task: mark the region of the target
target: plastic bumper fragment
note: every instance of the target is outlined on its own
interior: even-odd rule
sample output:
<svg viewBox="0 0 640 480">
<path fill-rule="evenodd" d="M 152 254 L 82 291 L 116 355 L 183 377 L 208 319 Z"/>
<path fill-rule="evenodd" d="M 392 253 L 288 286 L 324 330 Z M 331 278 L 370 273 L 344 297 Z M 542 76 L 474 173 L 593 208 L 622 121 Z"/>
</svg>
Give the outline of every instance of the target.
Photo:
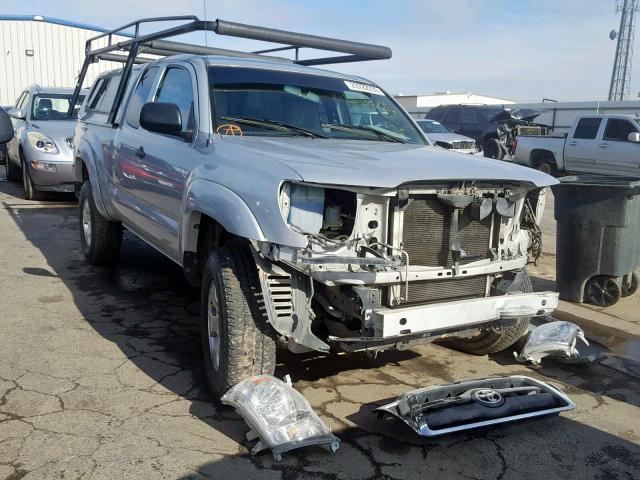
<svg viewBox="0 0 640 480">
<path fill-rule="evenodd" d="M 535 328 L 530 334 L 526 342 L 519 355 L 514 351 L 514 356 L 518 361 L 525 362 L 529 361 L 536 365 L 540 365 L 543 357 L 551 357 L 568 360 L 578 358 L 580 354 L 576 346 L 578 340 L 582 341 L 585 345 L 589 345 L 581 328 L 573 323 L 564 321 L 555 321 L 549 323 L 543 324 Z"/>
<path fill-rule="evenodd" d="M 247 435 L 248 440 L 259 439 L 252 451 L 252 456 L 265 449 L 271 450 L 276 461 L 281 460 L 282 453 L 310 445 L 321 445 L 334 452 L 339 448 L 339 440 L 313 411 L 305 398 L 290 385 L 272 376 L 260 375 L 243 380 L 230 389 L 221 399 L 223 404 L 233 406 L 251 428 Z"/>
<path fill-rule="evenodd" d="M 546 383 L 524 376 L 509 376 L 465 381 L 448 385 L 427 387 L 403 394 L 393 402 L 373 410 L 383 415 L 388 415 L 400 419 L 420 435 L 429 437 L 537 417 L 555 415 L 561 412 L 574 409 L 575 405 L 564 393 Z"/>
</svg>

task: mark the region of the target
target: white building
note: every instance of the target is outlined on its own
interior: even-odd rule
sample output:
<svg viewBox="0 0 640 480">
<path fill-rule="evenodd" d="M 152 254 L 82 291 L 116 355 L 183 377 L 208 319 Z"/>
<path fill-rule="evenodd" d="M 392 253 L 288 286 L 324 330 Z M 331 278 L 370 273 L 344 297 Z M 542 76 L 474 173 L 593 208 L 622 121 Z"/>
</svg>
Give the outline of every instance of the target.
<svg viewBox="0 0 640 480">
<path fill-rule="evenodd" d="M 471 93 L 453 93 L 448 91 L 446 92 L 437 92 L 433 94 L 419 95 L 403 95 L 401 94 L 395 95 L 396 100 L 404 107 L 408 109 L 417 108 L 432 108 L 440 105 L 463 104 L 475 104 L 498 105 L 510 104 L 515 103 L 511 100 L 505 99 Z"/>
<path fill-rule="evenodd" d="M 103 28 L 46 17 L 37 16 L 0 15 L 0 106 L 13 105 L 20 92 L 29 85 L 35 83 L 43 86 L 74 87 L 84 59 L 84 52 L 86 40 L 105 31 Z M 122 63 L 101 61 L 90 66 L 85 81 L 87 87 L 100 72 L 122 67 Z M 127 37 L 114 36 L 114 41 L 120 41 Z M 106 37 L 103 42 L 94 45 L 106 45 Z"/>
</svg>

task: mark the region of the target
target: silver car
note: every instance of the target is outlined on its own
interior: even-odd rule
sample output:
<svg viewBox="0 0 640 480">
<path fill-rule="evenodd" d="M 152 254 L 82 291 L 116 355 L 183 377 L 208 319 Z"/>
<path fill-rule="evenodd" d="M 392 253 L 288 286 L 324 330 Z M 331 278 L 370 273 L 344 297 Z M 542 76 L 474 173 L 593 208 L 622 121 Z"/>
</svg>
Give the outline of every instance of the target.
<svg viewBox="0 0 640 480">
<path fill-rule="evenodd" d="M 478 146 L 473 138 L 468 137 L 452 132 L 445 126 L 436 120 L 426 119 L 421 119 L 416 121 L 421 129 L 432 143 L 442 148 L 460 153 L 482 156 L 483 154 L 482 148 Z"/>
<path fill-rule="evenodd" d="M 14 107 L 8 110 L 14 126 L 14 135 L 7 148 L 7 178 L 12 181 L 23 181 L 25 199 L 36 200 L 42 199 L 45 191 L 74 192 L 73 153 L 72 139 L 75 125 L 75 114 L 72 118 L 67 115 L 73 90 L 68 88 L 41 87 L 37 85 L 32 85 L 23 91 L 18 98 Z M 83 99 L 81 95 L 79 104 Z"/>
</svg>

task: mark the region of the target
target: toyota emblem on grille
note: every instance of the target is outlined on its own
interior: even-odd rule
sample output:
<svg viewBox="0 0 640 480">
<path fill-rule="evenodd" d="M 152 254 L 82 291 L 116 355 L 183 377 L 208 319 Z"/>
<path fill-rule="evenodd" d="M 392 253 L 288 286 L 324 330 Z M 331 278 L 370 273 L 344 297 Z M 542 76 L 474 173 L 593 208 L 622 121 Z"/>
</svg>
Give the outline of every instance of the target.
<svg viewBox="0 0 640 480">
<path fill-rule="evenodd" d="M 478 403 L 485 406 L 490 407 L 499 407 L 504 403 L 504 399 L 501 393 L 495 390 L 491 389 L 479 389 L 471 393 L 471 398 Z"/>
</svg>

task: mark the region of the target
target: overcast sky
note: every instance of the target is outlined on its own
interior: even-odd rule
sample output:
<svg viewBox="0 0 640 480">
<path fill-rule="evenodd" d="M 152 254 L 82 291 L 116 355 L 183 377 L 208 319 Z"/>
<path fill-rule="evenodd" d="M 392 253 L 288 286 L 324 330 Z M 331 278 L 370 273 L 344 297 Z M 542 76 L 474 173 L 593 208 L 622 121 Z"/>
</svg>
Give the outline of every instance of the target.
<svg viewBox="0 0 640 480">
<path fill-rule="evenodd" d="M 443 91 L 480 93 L 520 101 L 539 101 L 543 98 L 562 100 L 607 100 L 615 43 L 608 38 L 609 31 L 618 26 L 619 18 L 614 11 L 614 0 L 372 0 L 364 1 L 316 0 L 207 0 L 208 19 L 218 18 L 390 46 L 394 52 L 392 60 L 335 66 L 331 68 L 368 77 L 393 93 L 413 94 Z M 142 17 L 182 14 L 195 14 L 204 18 L 203 0 L 100 0 L 2 0 L 3 14 L 37 14 L 109 27 L 117 26 Z M 209 34 L 209 44 L 232 48 L 251 47 L 255 44 Z M 631 85 L 631 99 L 636 99 L 640 88 L 638 63 Z M 194 39 L 202 44 L 202 34 Z"/>
</svg>

